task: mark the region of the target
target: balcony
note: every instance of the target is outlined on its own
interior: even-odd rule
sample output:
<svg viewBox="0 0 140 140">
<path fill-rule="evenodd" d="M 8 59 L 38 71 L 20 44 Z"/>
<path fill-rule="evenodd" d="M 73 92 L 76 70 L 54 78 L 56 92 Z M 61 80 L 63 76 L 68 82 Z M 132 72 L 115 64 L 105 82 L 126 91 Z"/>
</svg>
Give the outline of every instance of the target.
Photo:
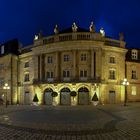
<svg viewBox="0 0 140 140">
<path fill-rule="evenodd" d="M 33 82 L 34 85 L 43 84 L 47 84 L 51 83 L 55 84 L 62 83 L 101 83 L 101 81 L 102 81 L 100 77 L 97 77 L 93 79 L 89 78 L 87 78 L 83 80 L 82 80 L 78 77 L 79 78 L 71 79 L 70 78 L 66 80 L 67 79 L 62 79 L 58 80 L 54 79 L 50 81 L 51 80 L 45 79 L 47 80 L 42 80 L 34 79 Z"/>
<path fill-rule="evenodd" d="M 90 40 L 104 42 L 104 45 L 114 46 L 117 47 L 121 47 L 121 42 L 119 40 L 115 40 L 110 38 L 102 37 L 100 33 L 83 32 L 79 32 L 73 33 L 73 32 L 71 33 L 66 33 L 54 35 L 46 37 L 44 37 L 40 39 L 34 41 L 34 46 L 42 45 L 58 42 L 70 41 L 81 40 Z"/>
</svg>

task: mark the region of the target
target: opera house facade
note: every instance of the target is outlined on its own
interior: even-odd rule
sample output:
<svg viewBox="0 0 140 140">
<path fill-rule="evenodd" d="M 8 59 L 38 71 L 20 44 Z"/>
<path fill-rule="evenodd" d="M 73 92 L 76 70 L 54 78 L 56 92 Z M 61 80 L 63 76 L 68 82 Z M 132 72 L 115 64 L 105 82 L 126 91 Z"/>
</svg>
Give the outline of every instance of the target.
<svg viewBox="0 0 140 140">
<path fill-rule="evenodd" d="M 119 41 L 106 36 L 103 27 L 99 32 L 95 32 L 95 28 L 92 22 L 88 30 L 78 27 L 74 22 L 71 28 L 60 31 L 57 25 L 55 26 L 53 35 L 46 37 L 45 38 L 41 32 L 37 35 L 35 37 L 33 44 L 29 46 L 21 47 L 18 43 L 18 47 L 14 50 L 18 50 L 18 52 L 10 53 L 5 54 L 6 50 L 6 45 L 1 45 L 0 70 L 1 77 L 0 78 L 3 82 L 0 81 L 1 86 L 0 93 L 3 99 L 5 95 L 5 90 L 1 88 L 6 81 L 11 88 L 7 93 L 7 99 L 10 104 L 32 104 L 35 94 L 38 96 L 39 104 L 50 105 L 54 104 L 57 105 L 88 105 L 92 103 L 93 97 L 96 94 L 100 104 L 106 104 L 123 103 L 125 99 L 127 93 L 127 101 L 140 101 L 140 91 L 139 87 L 140 83 L 139 79 L 140 79 L 138 71 L 140 67 L 139 58 L 139 49 L 125 49 L 125 43 L 123 38 L 123 34 L 120 34 Z M 129 82 L 129 86 L 123 84 L 125 77 Z M 75 94 L 73 97 L 71 93 Z M 52 95 L 54 92 L 54 98 Z M 1 63 L 6 62 L 3 64 Z"/>
</svg>

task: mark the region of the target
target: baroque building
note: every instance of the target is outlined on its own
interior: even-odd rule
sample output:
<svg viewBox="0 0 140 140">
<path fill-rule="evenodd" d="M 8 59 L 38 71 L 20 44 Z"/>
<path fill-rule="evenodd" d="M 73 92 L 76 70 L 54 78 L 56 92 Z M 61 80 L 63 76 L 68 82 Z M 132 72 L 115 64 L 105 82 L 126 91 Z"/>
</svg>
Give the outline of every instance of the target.
<svg viewBox="0 0 140 140">
<path fill-rule="evenodd" d="M 46 37 L 45 38 L 41 32 L 37 35 L 35 37 L 33 44 L 29 46 L 22 47 L 18 44 L 11 44 L 7 47 L 6 44 L 0 46 L 1 53 L 0 60 L 0 82 L 1 86 L 0 93 L 0 98 L 5 99 L 5 93 L 6 91 L 2 88 L 4 83 L 8 82 L 10 89 L 7 94 L 9 103 L 14 104 L 18 103 L 23 104 L 31 104 L 36 93 L 39 100 L 39 104 L 51 105 L 54 101 L 56 105 L 69 105 L 73 104 L 78 105 L 86 105 L 91 104 L 94 94 L 97 94 L 98 99 L 101 104 L 111 103 L 124 103 L 125 88 L 122 84 L 123 79 L 127 78 L 130 84 L 127 88 L 127 101 L 140 101 L 140 97 L 139 93 L 140 89 L 140 74 L 138 70 L 140 67 L 140 51 L 137 49 L 126 49 L 122 34 L 120 34 L 120 39 L 116 40 L 106 36 L 103 28 L 99 31 L 101 33 L 95 32 L 95 28 L 93 23 L 91 23 L 89 30 L 77 27 L 76 23 L 73 23 L 72 27 L 65 30 L 59 31 L 57 24 L 53 32 L 56 34 Z M 55 92 L 59 95 L 53 99 L 52 95 Z M 71 92 L 75 92 L 77 96 L 73 97 L 71 96 Z"/>
</svg>

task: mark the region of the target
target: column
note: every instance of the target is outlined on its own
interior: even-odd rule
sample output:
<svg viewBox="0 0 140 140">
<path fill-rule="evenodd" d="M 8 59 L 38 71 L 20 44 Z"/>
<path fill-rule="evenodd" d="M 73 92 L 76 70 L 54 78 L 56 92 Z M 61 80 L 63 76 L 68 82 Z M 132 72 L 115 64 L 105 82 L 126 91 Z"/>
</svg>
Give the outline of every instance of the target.
<svg viewBox="0 0 140 140">
<path fill-rule="evenodd" d="M 91 79 L 94 79 L 94 53 L 92 49 L 91 52 Z"/>
<path fill-rule="evenodd" d="M 76 79 L 76 51 L 73 51 L 73 69 L 72 73 L 73 71 L 72 75 L 73 79 Z"/>
<path fill-rule="evenodd" d="M 56 52 L 56 60 L 55 64 L 56 62 L 55 73 L 55 79 L 58 80 L 59 78 L 59 60 L 60 62 L 59 57 L 59 52 Z"/>
<path fill-rule="evenodd" d="M 42 55 L 40 55 L 40 80 L 42 80 Z"/>
<path fill-rule="evenodd" d="M 41 63 L 41 67 L 42 69 L 41 68 L 42 78 L 41 76 L 42 80 L 45 80 L 45 54 L 42 54 L 41 56 L 42 60 Z"/>
<path fill-rule="evenodd" d="M 37 65 L 38 65 L 37 67 L 38 71 L 37 69 L 38 75 L 38 80 L 40 80 L 40 56 L 38 54 L 38 61 Z"/>
</svg>

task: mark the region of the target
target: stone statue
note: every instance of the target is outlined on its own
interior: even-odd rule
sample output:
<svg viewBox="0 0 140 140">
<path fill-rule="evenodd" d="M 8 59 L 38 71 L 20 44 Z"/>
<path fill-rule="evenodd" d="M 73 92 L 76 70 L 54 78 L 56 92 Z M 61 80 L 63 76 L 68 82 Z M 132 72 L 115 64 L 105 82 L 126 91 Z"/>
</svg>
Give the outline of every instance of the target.
<svg viewBox="0 0 140 140">
<path fill-rule="evenodd" d="M 121 33 L 119 33 L 119 37 L 120 41 L 124 41 L 124 35 L 121 31 Z"/>
<path fill-rule="evenodd" d="M 75 22 L 72 24 L 72 30 L 73 32 L 77 32 L 78 27 L 77 26 Z"/>
<path fill-rule="evenodd" d="M 57 34 L 59 33 L 59 29 L 57 24 L 56 24 L 54 29 L 54 33 Z"/>
<path fill-rule="evenodd" d="M 38 35 L 35 35 L 34 40 L 38 40 Z"/>
<path fill-rule="evenodd" d="M 89 28 L 90 32 L 95 32 L 95 26 L 93 22 L 92 21 Z"/>
<path fill-rule="evenodd" d="M 44 38 L 43 37 L 43 33 L 40 29 L 40 31 L 38 35 L 38 39 Z"/>
<path fill-rule="evenodd" d="M 103 38 L 105 36 L 105 32 L 103 28 L 102 29 L 101 27 L 100 32 Z"/>
</svg>

